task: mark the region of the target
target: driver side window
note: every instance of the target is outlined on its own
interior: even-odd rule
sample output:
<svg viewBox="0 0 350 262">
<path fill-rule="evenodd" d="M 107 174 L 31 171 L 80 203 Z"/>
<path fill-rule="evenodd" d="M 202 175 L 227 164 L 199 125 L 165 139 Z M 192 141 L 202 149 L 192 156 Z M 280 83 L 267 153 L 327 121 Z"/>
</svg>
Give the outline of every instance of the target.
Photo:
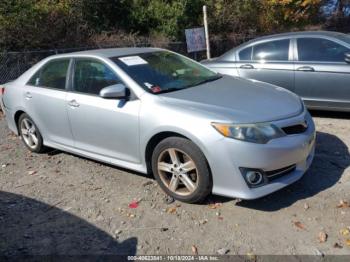
<svg viewBox="0 0 350 262">
<path fill-rule="evenodd" d="M 73 85 L 73 90 L 77 92 L 98 95 L 101 89 L 108 86 L 121 83 L 121 81 L 111 69 L 103 63 L 99 61 L 91 59 L 76 59 L 74 68 Z"/>
</svg>

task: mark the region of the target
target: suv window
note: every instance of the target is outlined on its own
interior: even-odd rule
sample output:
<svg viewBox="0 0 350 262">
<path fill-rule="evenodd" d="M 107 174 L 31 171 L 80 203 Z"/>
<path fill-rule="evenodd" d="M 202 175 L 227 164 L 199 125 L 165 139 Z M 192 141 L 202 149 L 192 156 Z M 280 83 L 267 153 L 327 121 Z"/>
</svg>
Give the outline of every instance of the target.
<svg viewBox="0 0 350 262">
<path fill-rule="evenodd" d="M 249 48 L 246 48 L 240 51 L 238 55 L 239 56 L 239 60 L 253 60 L 251 59 L 252 51 L 252 47 L 247 47 Z"/>
<path fill-rule="evenodd" d="M 69 65 L 70 60 L 68 59 L 60 59 L 58 60 L 54 60 L 47 63 L 32 76 L 28 83 L 29 85 L 46 87 L 64 90 L 65 89 L 67 72 Z"/>
<path fill-rule="evenodd" d="M 280 40 L 267 42 L 253 46 L 253 60 L 257 60 L 257 61 L 261 60 L 268 61 L 288 61 L 289 55 L 289 44 L 290 40 L 288 39 L 284 39 L 286 40 Z"/>
<path fill-rule="evenodd" d="M 349 49 L 333 41 L 321 38 L 298 38 L 297 41 L 298 53 L 298 57 L 299 61 L 318 61 L 339 62 L 344 62 L 344 53 L 349 51 Z"/>
<path fill-rule="evenodd" d="M 86 59 L 77 59 L 75 63 L 73 86 L 74 91 L 85 93 L 98 95 L 101 89 L 108 86 L 116 84 L 121 83 L 121 81 L 111 69 L 103 63 L 96 60 Z"/>
</svg>

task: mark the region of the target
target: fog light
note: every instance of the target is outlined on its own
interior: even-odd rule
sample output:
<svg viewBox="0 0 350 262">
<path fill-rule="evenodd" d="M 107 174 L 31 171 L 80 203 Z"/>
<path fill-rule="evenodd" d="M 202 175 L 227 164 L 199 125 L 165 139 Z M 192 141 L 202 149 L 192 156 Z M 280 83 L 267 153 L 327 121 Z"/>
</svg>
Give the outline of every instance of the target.
<svg viewBox="0 0 350 262">
<path fill-rule="evenodd" d="M 258 185 L 259 184 L 263 181 L 263 175 L 258 171 L 247 171 L 246 175 L 246 179 L 248 183 L 254 186 Z"/>
</svg>

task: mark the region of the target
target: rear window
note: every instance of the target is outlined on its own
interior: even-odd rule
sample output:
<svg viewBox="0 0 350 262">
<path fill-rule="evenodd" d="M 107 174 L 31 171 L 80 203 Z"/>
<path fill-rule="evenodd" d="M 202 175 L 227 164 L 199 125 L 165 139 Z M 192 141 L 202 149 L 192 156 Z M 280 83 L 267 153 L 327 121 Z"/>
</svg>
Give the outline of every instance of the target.
<svg viewBox="0 0 350 262">
<path fill-rule="evenodd" d="M 35 86 L 46 87 L 63 90 L 65 89 L 66 81 L 66 77 L 69 65 L 70 60 L 68 59 L 60 59 L 58 60 L 54 60 L 47 63 L 33 75 L 27 84 L 30 85 Z"/>
<path fill-rule="evenodd" d="M 344 62 L 345 53 L 349 51 L 349 49 L 337 43 L 327 39 L 319 38 L 298 38 L 297 43 L 298 55 L 299 61 L 309 61 L 332 62 Z"/>
<path fill-rule="evenodd" d="M 240 51 L 238 55 L 239 56 L 239 60 L 253 60 L 251 59 L 252 51 L 252 47 L 247 47 L 249 48 L 246 48 Z"/>
</svg>

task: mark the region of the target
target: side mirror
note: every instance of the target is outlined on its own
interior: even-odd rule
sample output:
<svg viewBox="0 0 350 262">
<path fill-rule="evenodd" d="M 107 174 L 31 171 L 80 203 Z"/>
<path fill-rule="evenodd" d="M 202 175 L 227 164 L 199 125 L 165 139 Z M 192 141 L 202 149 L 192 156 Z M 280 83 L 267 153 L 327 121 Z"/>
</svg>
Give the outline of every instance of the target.
<svg viewBox="0 0 350 262">
<path fill-rule="evenodd" d="M 124 84 L 116 84 L 114 85 L 108 86 L 100 90 L 99 96 L 106 99 L 120 99 L 127 98 L 128 94 L 128 90 L 125 86 Z"/>
<path fill-rule="evenodd" d="M 346 52 L 345 54 L 345 58 L 344 59 L 346 63 L 350 63 L 350 52 Z"/>
</svg>

